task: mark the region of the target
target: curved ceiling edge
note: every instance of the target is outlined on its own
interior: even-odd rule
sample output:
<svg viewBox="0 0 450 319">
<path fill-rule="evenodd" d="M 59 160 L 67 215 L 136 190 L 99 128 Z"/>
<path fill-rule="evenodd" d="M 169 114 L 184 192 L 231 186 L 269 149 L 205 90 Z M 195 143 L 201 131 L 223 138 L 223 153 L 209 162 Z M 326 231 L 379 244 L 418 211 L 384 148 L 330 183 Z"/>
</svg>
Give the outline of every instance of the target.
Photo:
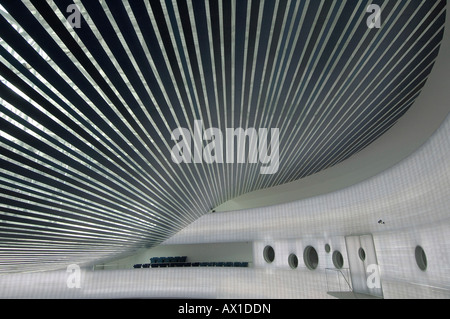
<svg viewBox="0 0 450 319">
<path fill-rule="evenodd" d="M 221 212 L 270 206 L 316 196 L 328 193 L 351 186 L 378 174 L 403 160 L 420 148 L 441 125 L 450 112 L 450 84 L 447 79 L 450 72 L 450 21 L 447 10 L 444 35 L 439 54 L 432 71 L 421 93 L 415 102 L 405 115 L 387 132 L 367 147 L 348 159 L 330 168 L 299 180 L 276 186 L 247 193 L 226 202 L 215 208 L 214 211 Z"/>
</svg>

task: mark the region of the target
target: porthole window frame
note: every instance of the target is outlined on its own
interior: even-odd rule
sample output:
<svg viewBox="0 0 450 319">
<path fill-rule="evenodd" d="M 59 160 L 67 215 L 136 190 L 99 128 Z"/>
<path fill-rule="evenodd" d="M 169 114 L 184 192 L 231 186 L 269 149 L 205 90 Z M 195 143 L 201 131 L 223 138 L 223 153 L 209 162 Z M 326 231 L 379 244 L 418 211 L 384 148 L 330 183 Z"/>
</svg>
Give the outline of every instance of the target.
<svg viewBox="0 0 450 319">
<path fill-rule="evenodd" d="M 295 253 L 291 253 L 288 257 L 288 263 L 291 269 L 297 269 L 298 267 L 298 258 L 296 254 Z"/>
<path fill-rule="evenodd" d="M 427 257 L 425 251 L 422 246 L 418 245 L 415 248 L 414 255 L 415 253 L 415 260 L 418 267 L 421 271 L 426 271 L 428 267 L 428 262 Z"/>
<path fill-rule="evenodd" d="M 333 264 L 336 269 L 342 269 L 344 266 L 344 258 L 342 254 L 339 250 L 335 250 L 332 255 L 332 260 Z"/>
<path fill-rule="evenodd" d="M 324 248 L 326 253 L 330 253 L 331 251 L 331 247 L 327 242 L 324 246 Z"/>
<path fill-rule="evenodd" d="M 366 253 L 365 251 L 361 246 L 358 250 L 358 255 L 360 259 L 360 260 L 364 262 L 366 259 Z"/>
<path fill-rule="evenodd" d="M 263 253 L 263 257 L 266 262 L 270 264 L 275 260 L 275 252 L 274 248 L 270 245 L 266 245 L 264 248 Z"/>
<path fill-rule="evenodd" d="M 305 248 L 303 254 L 303 259 L 306 266 L 309 270 L 316 270 L 319 264 L 319 256 L 316 249 L 312 246 L 310 245 L 306 247 Z M 314 252 L 317 257 L 317 262 L 311 260 L 311 255 L 310 257 L 311 252 Z"/>
</svg>

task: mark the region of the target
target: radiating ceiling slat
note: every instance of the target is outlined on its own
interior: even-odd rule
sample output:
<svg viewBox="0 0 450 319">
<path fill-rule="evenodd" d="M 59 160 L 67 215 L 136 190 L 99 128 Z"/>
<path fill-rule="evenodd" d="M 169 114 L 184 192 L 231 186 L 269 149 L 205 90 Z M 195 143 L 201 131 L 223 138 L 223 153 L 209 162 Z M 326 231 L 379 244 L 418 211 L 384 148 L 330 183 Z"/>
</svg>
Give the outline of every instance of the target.
<svg viewBox="0 0 450 319">
<path fill-rule="evenodd" d="M 367 0 L 351 1 L 302 0 L 296 1 L 222 0 L 110 1 L 70 0 L 50 1 L 26 0 L 13 2 L 5 0 L 0 2 L 0 163 L 0 272 L 34 271 L 58 268 L 74 262 L 82 263 L 108 258 L 160 243 L 215 207 L 244 193 L 289 182 L 312 175 L 343 161 L 369 145 L 393 126 L 415 102 L 432 69 L 442 40 L 447 1 L 380 1 L 383 27 L 371 29 L 367 24 L 367 5 L 379 2 Z M 203 120 L 204 129 L 215 127 L 224 133 L 227 128 L 278 128 L 280 132 L 280 166 L 275 174 L 260 174 L 261 163 L 185 163 L 178 165 L 171 161 L 172 130 L 183 127 L 194 133 L 194 120 Z M 81 28 L 73 27 L 68 20 L 68 6 L 73 4 L 80 10 Z"/>
</svg>

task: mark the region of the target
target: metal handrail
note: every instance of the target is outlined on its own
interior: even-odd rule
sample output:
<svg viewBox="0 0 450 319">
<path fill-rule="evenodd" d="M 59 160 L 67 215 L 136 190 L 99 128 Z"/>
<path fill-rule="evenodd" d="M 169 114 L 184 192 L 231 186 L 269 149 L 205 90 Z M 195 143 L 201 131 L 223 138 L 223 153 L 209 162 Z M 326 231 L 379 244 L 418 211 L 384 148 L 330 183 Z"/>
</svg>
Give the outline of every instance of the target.
<svg viewBox="0 0 450 319">
<path fill-rule="evenodd" d="M 351 283 L 347 279 L 345 275 L 342 271 L 342 270 L 346 270 L 349 271 L 349 269 L 347 268 L 337 269 L 339 268 L 325 268 L 326 271 L 328 270 L 334 271 L 338 273 L 339 289 L 340 292 L 341 290 L 341 286 L 339 278 L 340 278 L 339 273 L 343 277 L 349 289 L 353 292 L 353 289 Z M 327 291 L 329 291 L 328 283 L 328 279 L 327 272 L 326 272 L 327 284 Z"/>
</svg>

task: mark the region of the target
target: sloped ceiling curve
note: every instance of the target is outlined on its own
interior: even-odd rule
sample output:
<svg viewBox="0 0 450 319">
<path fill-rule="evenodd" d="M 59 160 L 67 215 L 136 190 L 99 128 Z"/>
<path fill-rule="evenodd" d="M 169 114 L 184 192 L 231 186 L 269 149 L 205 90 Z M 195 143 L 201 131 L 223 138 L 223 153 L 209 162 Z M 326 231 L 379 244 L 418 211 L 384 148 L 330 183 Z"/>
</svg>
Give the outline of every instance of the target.
<svg viewBox="0 0 450 319">
<path fill-rule="evenodd" d="M 2 272 L 52 269 L 109 257 L 160 243 L 218 205 L 245 193 L 302 179 L 339 163 L 368 146 L 392 127 L 406 113 L 420 93 L 438 55 L 444 29 L 446 1 L 121 1 L 63 1 L 48 4 L 44 1 L 1 1 L 0 14 L 0 163 L 0 267 Z M 175 142 L 171 135 L 178 128 L 186 128 L 195 139 L 195 120 L 202 120 L 203 129 L 214 128 L 223 133 L 229 128 L 279 129 L 279 168 L 272 174 L 261 174 L 262 157 L 255 163 L 208 163 L 200 157 L 200 163 L 176 163 L 171 159 Z M 380 28 L 368 26 L 370 4 L 377 4 L 381 10 Z"/>
</svg>

